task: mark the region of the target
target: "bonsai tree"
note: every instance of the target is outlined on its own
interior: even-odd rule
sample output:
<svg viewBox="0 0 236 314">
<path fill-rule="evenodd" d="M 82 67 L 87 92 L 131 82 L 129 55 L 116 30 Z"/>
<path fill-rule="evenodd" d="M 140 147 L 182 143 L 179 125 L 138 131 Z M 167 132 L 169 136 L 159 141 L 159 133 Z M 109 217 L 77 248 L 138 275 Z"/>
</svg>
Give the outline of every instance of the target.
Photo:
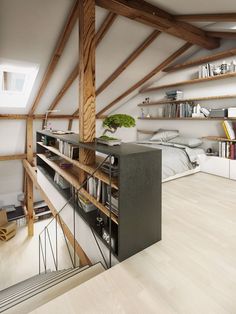
<svg viewBox="0 0 236 314">
<path fill-rule="evenodd" d="M 132 117 L 128 115 L 124 114 L 117 114 L 107 117 L 103 122 L 103 127 L 106 129 L 101 137 L 103 139 L 108 139 L 106 140 L 112 139 L 116 139 L 105 135 L 108 131 L 109 132 L 113 134 L 117 131 L 117 129 L 122 127 L 129 128 L 133 127 L 137 124 L 135 124 L 135 119 Z"/>
</svg>

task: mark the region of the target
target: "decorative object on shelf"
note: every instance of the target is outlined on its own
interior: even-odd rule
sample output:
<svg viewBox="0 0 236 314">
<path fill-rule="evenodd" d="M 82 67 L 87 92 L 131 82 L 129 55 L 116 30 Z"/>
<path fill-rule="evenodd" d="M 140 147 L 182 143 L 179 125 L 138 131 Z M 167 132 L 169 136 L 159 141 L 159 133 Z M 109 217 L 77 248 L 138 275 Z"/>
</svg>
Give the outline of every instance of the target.
<svg viewBox="0 0 236 314">
<path fill-rule="evenodd" d="M 228 108 L 228 118 L 236 118 L 236 108 Z"/>
<path fill-rule="evenodd" d="M 201 108 L 200 104 L 198 104 L 194 106 L 193 109 L 192 117 L 195 118 L 202 118 L 200 117 L 204 118 L 205 117 L 203 113 L 201 112 Z"/>
<path fill-rule="evenodd" d="M 123 114 L 116 114 L 108 117 L 103 121 L 103 126 L 105 129 L 102 136 L 97 139 L 97 142 L 103 144 L 110 146 L 119 145 L 121 144 L 121 140 L 117 138 L 107 136 L 106 133 L 109 132 L 113 134 L 117 131 L 117 129 L 122 127 L 129 128 L 136 126 L 135 119 L 129 115 Z"/>
<path fill-rule="evenodd" d="M 228 114 L 227 111 L 227 109 L 210 109 L 210 118 L 226 118 Z"/>
<path fill-rule="evenodd" d="M 52 127 L 51 124 L 48 124 L 48 114 L 51 113 L 60 112 L 60 110 L 55 109 L 53 110 L 48 110 L 47 109 L 46 114 L 43 127 L 44 130 L 48 130 L 52 131 Z"/>
<path fill-rule="evenodd" d="M 141 118 L 144 118 L 145 116 L 144 108 L 141 108 Z"/>
<path fill-rule="evenodd" d="M 148 105 L 150 102 L 150 98 L 148 97 L 146 97 L 142 104 L 144 105 Z"/>
<path fill-rule="evenodd" d="M 205 117 L 209 117 L 210 113 L 210 112 L 207 108 L 201 107 L 201 109 L 200 109 L 202 113 Z"/>
</svg>

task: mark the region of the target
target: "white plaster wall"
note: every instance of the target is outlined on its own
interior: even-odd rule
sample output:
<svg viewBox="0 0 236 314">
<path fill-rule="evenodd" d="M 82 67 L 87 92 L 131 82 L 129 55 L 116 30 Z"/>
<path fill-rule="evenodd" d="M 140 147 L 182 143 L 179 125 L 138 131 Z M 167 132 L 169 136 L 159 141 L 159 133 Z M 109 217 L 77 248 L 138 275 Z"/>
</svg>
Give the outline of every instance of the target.
<svg viewBox="0 0 236 314">
<path fill-rule="evenodd" d="M 117 135 L 121 137 L 126 141 L 131 141 L 136 140 L 137 136 L 136 129 L 155 130 L 159 128 L 178 129 L 182 135 L 187 136 L 203 137 L 210 135 L 224 135 L 223 129 L 221 125 L 221 121 L 217 121 L 171 120 L 172 121 L 164 120 L 149 121 L 137 119 L 140 115 L 141 111 L 137 105 L 143 102 L 146 97 L 150 97 L 150 101 L 156 101 L 164 98 L 165 94 L 165 90 L 158 90 L 160 91 L 139 94 L 127 102 L 111 113 L 126 113 L 135 117 L 137 122 L 136 128 L 130 129 L 122 129 L 117 132 Z M 231 78 L 229 79 L 220 80 L 192 85 L 176 87 L 179 89 L 184 91 L 184 98 L 191 98 L 205 96 L 211 96 L 232 94 L 236 94 L 236 78 Z M 190 79 L 194 77 L 198 70 L 198 66 L 191 68 L 163 75 L 160 80 L 152 85 L 152 87 L 181 81 Z M 199 101 L 202 106 L 209 108 L 219 108 L 236 107 L 236 99 L 225 99 L 223 100 Z M 222 44 L 221 48 L 214 51 L 223 51 L 236 45 L 233 41 L 228 41 Z M 144 109 L 154 116 L 158 115 L 160 106 L 155 106 Z M 201 50 L 196 53 L 192 59 L 211 54 L 212 52 Z M 232 58 L 224 59 L 229 62 L 233 59 L 236 60 L 236 57 Z M 219 60 L 213 63 L 219 64 L 224 60 Z M 169 89 L 175 89 L 175 87 Z"/>
</svg>

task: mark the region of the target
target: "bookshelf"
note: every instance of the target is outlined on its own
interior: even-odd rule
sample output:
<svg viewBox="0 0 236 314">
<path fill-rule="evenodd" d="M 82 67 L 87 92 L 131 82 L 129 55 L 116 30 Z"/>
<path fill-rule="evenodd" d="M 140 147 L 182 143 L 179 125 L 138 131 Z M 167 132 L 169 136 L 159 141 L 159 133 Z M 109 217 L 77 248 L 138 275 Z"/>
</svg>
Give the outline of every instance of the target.
<svg viewBox="0 0 236 314">
<path fill-rule="evenodd" d="M 149 117 L 151 118 L 146 117 L 142 118 L 143 117 L 138 117 L 138 119 L 143 120 L 180 120 L 203 121 L 209 121 L 213 120 L 217 121 L 230 120 L 236 120 L 236 118 L 211 118 L 201 117 L 197 118 L 189 117 L 181 117 L 183 118 L 177 117 Z"/>
<path fill-rule="evenodd" d="M 171 100 L 165 99 L 154 102 L 153 102 L 146 104 L 138 104 L 138 107 L 145 107 L 162 105 L 169 104 L 174 104 L 190 102 L 189 103 L 196 101 L 200 101 L 204 100 L 206 101 L 215 100 L 228 99 L 232 99 L 236 98 L 236 94 L 234 95 L 222 95 L 216 96 L 202 97 L 185 99 L 177 100 Z"/>
<path fill-rule="evenodd" d="M 142 90 L 139 92 L 144 93 L 151 92 L 163 89 L 165 89 L 180 86 L 198 84 L 196 83 L 201 83 L 225 79 L 236 77 L 236 72 L 232 72 L 234 73 L 228 73 L 210 77 L 195 79 L 182 81 L 169 84 L 161 85 L 156 87 L 148 88 Z"/>
<path fill-rule="evenodd" d="M 60 175 L 68 184 L 77 190 L 82 187 L 79 178 L 79 172 L 83 169 L 89 176 L 93 173 L 98 164 L 90 165 L 85 165 L 76 160 L 69 157 L 60 152 L 57 145 L 54 145 L 55 141 L 61 141 L 84 148 L 90 149 L 96 152 L 96 156 L 106 156 L 110 154 L 118 161 L 118 177 L 111 177 L 111 187 L 118 193 L 118 209 L 117 213 L 111 212 L 111 225 L 112 235 L 116 244 L 112 251 L 113 256 L 119 261 L 123 260 L 151 245 L 161 239 L 161 152 L 152 148 L 131 144 L 125 143 L 120 146 L 110 147 L 104 145 L 93 143 L 80 143 L 78 134 L 58 135 L 52 133 L 48 131 L 39 131 L 37 134 L 37 166 L 41 174 L 43 174 L 65 199 L 69 200 L 71 196 L 71 192 L 70 188 L 64 189 L 58 184 L 54 180 L 56 174 Z M 97 209 L 90 212 L 85 212 L 83 208 L 76 203 L 76 212 L 86 224 L 88 228 L 92 228 L 97 237 L 109 249 L 109 244 L 102 238 L 102 230 L 96 225 L 96 219 L 98 216 L 103 218 L 104 224 L 104 228 L 109 226 L 109 220 L 110 212 L 103 200 L 90 194 L 86 186 L 80 189 L 80 194 L 94 205 Z M 110 184 L 110 176 L 102 170 L 100 169 L 92 176 L 106 185 Z M 65 161 L 72 165 L 68 168 L 63 168 L 60 163 Z M 45 136 L 49 143 L 45 144 Z"/>
</svg>

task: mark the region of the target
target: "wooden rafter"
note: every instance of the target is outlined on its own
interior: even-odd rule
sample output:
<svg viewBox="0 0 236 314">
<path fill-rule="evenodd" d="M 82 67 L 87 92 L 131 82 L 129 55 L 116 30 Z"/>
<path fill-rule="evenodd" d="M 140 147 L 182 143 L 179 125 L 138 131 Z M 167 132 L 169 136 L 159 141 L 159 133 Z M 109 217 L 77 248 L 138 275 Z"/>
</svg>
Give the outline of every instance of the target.
<svg viewBox="0 0 236 314">
<path fill-rule="evenodd" d="M 6 155 L 0 156 L 0 161 L 4 161 L 15 160 L 21 160 L 26 159 L 27 155 L 25 154 L 19 154 L 15 155 Z"/>
<path fill-rule="evenodd" d="M 154 76 L 164 69 L 164 68 L 189 49 L 193 45 L 189 43 L 187 43 L 184 45 L 165 60 L 154 69 L 142 79 L 132 86 L 113 101 L 108 105 L 100 111 L 97 113 L 97 117 L 101 117 L 101 115 L 109 109 L 110 109 L 116 104 L 140 87 Z"/>
<path fill-rule="evenodd" d="M 77 77 L 79 73 L 79 66 L 78 63 L 68 77 L 66 81 L 61 89 L 53 101 L 48 110 L 52 110 L 55 109 L 59 102 L 65 94 Z M 96 47 L 99 45 L 106 34 L 115 20 L 117 16 L 117 15 L 113 13 L 109 13 L 104 20 L 101 26 L 97 32 L 95 38 L 96 43 Z M 50 112 L 49 115 L 51 116 Z"/>
<path fill-rule="evenodd" d="M 34 233 L 34 208 L 33 204 L 34 200 L 33 193 L 33 183 L 30 177 L 27 174 L 26 183 L 27 190 L 26 197 L 27 216 L 28 228 L 28 235 L 33 237 Z M 33 118 L 28 116 L 27 121 L 27 134 L 26 132 L 27 138 L 27 160 L 30 165 L 33 166 Z"/>
<path fill-rule="evenodd" d="M 236 32 L 219 32 L 209 31 L 211 32 L 207 32 L 207 35 L 210 37 L 215 38 L 230 39 L 236 39 Z"/>
<path fill-rule="evenodd" d="M 110 12 L 107 16 L 99 29 L 96 34 L 95 38 L 95 42 L 96 48 L 99 45 L 103 38 L 106 34 L 117 17 L 118 16 L 114 13 Z"/>
<path fill-rule="evenodd" d="M 43 200 L 45 201 L 52 213 L 54 217 L 56 216 L 58 212 L 51 201 L 50 200 L 47 195 L 44 191 L 39 184 L 37 180 L 37 176 L 34 168 L 29 164 L 27 160 L 23 160 L 23 162 L 24 168 L 31 180 L 33 181 L 34 185 L 39 191 Z M 60 225 L 64 232 L 68 240 L 73 247 L 75 243 L 75 247 L 76 253 L 79 257 L 81 266 L 90 265 L 91 265 L 91 262 L 82 248 L 74 237 L 72 233 L 68 227 L 64 222 L 62 218 L 61 219 L 61 223 Z"/>
<path fill-rule="evenodd" d="M 209 22 L 207 21 L 218 22 L 235 22 L 236 20 L 236 13 L 220 13 L 218 14 L 198 14 L 180 15 L 176 15 L 174 16 L 176 20 L 186 21 L 197 22 L 202 21 Z"/>
<path fill-rule="evenodd" d="M 78 12 L 79 0 L 76 0 L 70 13 L 66 23 L 60 36 L 55 49 L 51 60 L 47 68 L 46 72 L 42 81 L 36 97 L 32 106 L 29 113 L 31 115 L 33 115 L 46 88 L 50 79 L 51 79 L 53 73 L 63 52 L 72 30 L 77 20 Z"/>
<path fill-rule="evenodd" d="M 96 96 L 97 96 L 103 92 L 122 72 L 135 60 L 136 60 L 139 55 L 161 34 L 162 33 L 156 30 L 155 30 L 145 39 L 139 47 L 135 49 L 121 65 L 113 72 L 97 90 L 96 92 Z"/>
<path fill-rule="evenodd" d="M 203 57 L 198 59 L 192 60 L 182 63 L 171 66 L 168 67 L 163 70 L 165 72 L 171 72 L 184 69 L 195 66 L 210 62 L 215 61 L 221 59 L 227 58 L 236 55 L 236 48 L 232 49 L 230 49 Z"/>
<path fill-rule="evenodd" d="M 63 86 L 57 95 L 48 109 L 49 110 L 54 110 L 56 106 L 57 106 L 59 102 L 65 94 L 69 88 L 75 80 L 78 75 L 78 65 L 76 65 L 76 66 L 70 74 Z M 50 116 L 50 113 L 49 114 Z"/>
<path fill-rule="evenodd" d="M 127 59 L 113 72 L 97 90 L 96 92 L 96 96 L 97 96 L 103 92 L 122 72 L 134 61 L 135 61 L 140 54 L 161 34 L 162 33 L 156 30 L 149 35 L 139 47 L 135 49 Z M 73 116 L 77 116 L 79 114 L 79 110 L 77 109 L 73 114 Z"/>
<path fill-rule="evenodd" d="M 8 114 L 7 114 L 1 114 L 0 116 L 0 120 L 25 120 L 30 116 L 26 115 Z M 51 119 L 75 119 L 79 118 L 77 116 L 67 115 L 52 115 L 48 118 Z M 31 116 L 32 118 L 37 120 L 41 120 L 45 119 L 45 115 L 43 114 L 37 114 L 39 115 L 35 115 Z"/>
<path fill-rule="evenodd" d="M 117 14 L 145 24 L 172 35 L 180 38 L 186 41 L 200 46 L 207 49 L 213 49 L 218 48 L 220 44 L 219 40 L 212 38 L 207 35 L 205 31 L 185 22 L 175 20 L 174 16 L 163 10 L 143 0 L 96 0 L 96 4 L 108 10 Z"/>
</svg>

